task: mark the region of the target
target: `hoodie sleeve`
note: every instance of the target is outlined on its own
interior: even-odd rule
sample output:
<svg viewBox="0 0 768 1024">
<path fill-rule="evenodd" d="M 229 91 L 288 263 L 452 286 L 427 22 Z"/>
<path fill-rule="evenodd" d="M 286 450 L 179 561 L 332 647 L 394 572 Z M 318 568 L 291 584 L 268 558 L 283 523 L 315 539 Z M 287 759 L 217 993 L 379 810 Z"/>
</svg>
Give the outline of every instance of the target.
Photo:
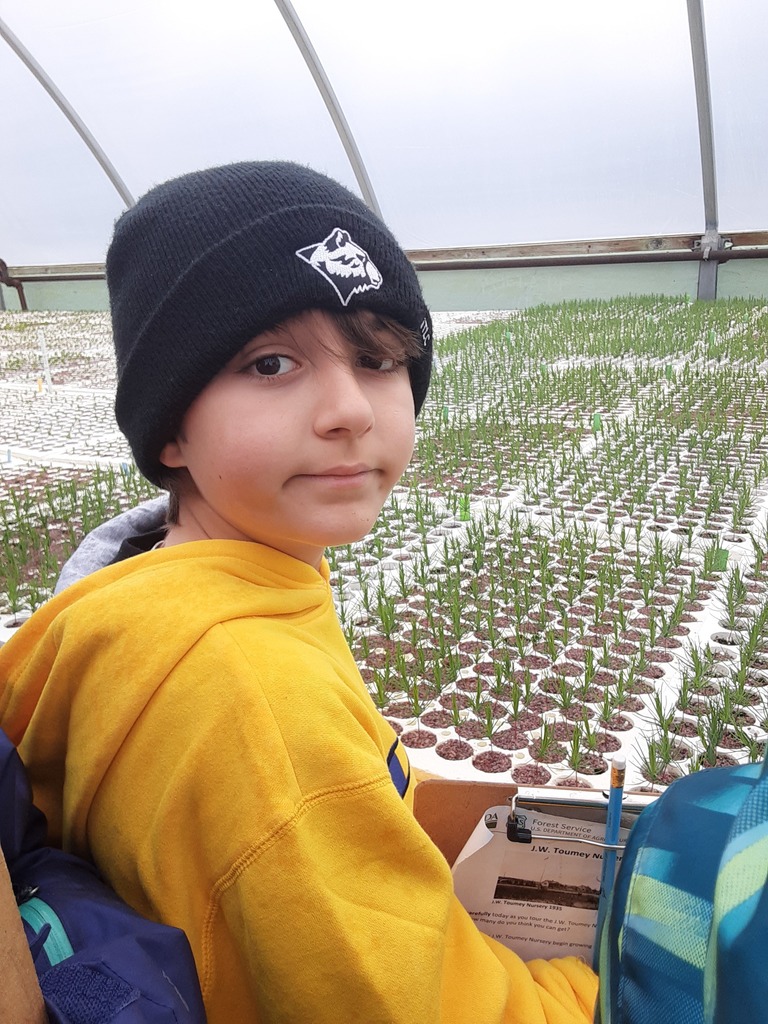
<svg viewBox="0 0 768 1024">
<path fill-rule="evenodd" d="M 330 661 L 302 643 L 297 658 L 289 622 L 278 639 L 268 630 L 255 640 L 244 623 L 217 627 L 167 679 L 113 761 L 87 819 L 98 864 L 108 866 L 119 892 L 142 911 L 183 927 L 191 941 L 211 1024 L 235 1021 L 336 1023 L 340 1020 L 387 1024 L 589 1024 L 598 984 L 592 970 L 581 961 L 568 959 L 526 965 L 516 954 L 481 933 L 455 896 L 448 864 L 415 819 L 386 766 L 394 735 L 355 679 L 343 680 Z"/>
<path fill-rule="evenodd" d="M 453 893 L 451 875 L 442 858 L 391 794 L 389 781 L 313 799 L 280 832 L 263 845 L 219 889 L 206 946 L 204 982 L 221 991 L 231 991 L 238 979 L 229 973 L 231 961 L 220 956 L 232 927 L 242 928 L 236 944 L 249 960 L 244 972 L 264 995 L 259 1018 L 269 1022 L 300 1021 L 303 1010 L 315 1024 L 348 1020 L 462 1024 L 590 1024 L 598 987 L 592 969 L 576 958 L 524 963 L 514 952 L 480 933 Z M 254 908 L 251 922 L 241 916 L 241 907 Z M 268 921 L 269 944 L 258 935 Z M 236 1018 L 240 1006 L 226 1008 Z"/>
</svg>

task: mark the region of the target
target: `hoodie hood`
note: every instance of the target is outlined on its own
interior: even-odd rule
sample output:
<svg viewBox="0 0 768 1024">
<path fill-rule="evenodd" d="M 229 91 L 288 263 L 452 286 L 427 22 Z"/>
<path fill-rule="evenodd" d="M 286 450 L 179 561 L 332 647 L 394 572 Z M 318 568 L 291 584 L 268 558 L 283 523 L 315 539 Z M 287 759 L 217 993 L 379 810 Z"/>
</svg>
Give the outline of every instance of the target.
<svg viewBox="0 0 768 1024">
<path fill-rule="evenodd" d="M 168 496 L 164 494 L 127 510 L 89 532 L 63 567 L 55 588 L 56 595 L 77 581 L 113 563 L 118 556 L 123 541 L 135 536 L 151 533 L 163 527 L 166 523 L 168 508 Z"/>
</svg>

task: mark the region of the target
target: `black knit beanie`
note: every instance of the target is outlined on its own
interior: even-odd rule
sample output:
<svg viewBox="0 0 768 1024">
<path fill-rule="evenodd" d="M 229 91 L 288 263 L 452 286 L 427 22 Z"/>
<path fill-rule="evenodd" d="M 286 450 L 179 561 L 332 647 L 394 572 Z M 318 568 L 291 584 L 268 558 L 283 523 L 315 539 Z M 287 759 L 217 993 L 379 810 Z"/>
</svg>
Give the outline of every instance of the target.
<svg viewBox="0 0 768 1024">
<path fill-rule="evenodd" d="M 152 189 L 118 220 L 106 263 L 117 364 L 116 417 L 142 473 L 156 484 L 164 469 L 158 457 L 165 444 L 176 436 L 186 410 L 206 385 L 252 337 L 307 309 L 343 310 L 361 308 L 392 317 L 421 338 L 424 355 L 410 364 L 410 379 L 417 414 L 428 389 L 432 358 L 432 324 L 413 268 L 391 233 L 360 199 L 335 181 L 304 166 L 286 162 L 244 162 L 188 174 Z"/>
</svg>

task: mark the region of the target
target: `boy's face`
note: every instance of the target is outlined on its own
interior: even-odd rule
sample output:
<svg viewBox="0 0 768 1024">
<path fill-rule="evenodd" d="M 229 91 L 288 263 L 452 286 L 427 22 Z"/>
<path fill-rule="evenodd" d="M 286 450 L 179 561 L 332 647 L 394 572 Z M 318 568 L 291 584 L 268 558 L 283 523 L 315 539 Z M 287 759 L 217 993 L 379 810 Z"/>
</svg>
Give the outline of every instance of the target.
<svg viewBox="0 0 768 1024">
<path fill-rule="evenodd" d="M 325 548 L 361 539 L 371 528 L 387 496 L 408 464 L 414 444 L 414 406 L 407 368 L 392 361 L 363 357 L 348 343 L 330 317 L 320 311 L 307 311 L 252 339 L 203 390 L 188 409 L 177 437 L 163 448 L 160 460 L 169 467 L 186 467 L 190 478 L 182 485 L 179 524 L 170 530 L 167 543 L 209 538 L 257 541 L 317 566 Z"/>
</svg>

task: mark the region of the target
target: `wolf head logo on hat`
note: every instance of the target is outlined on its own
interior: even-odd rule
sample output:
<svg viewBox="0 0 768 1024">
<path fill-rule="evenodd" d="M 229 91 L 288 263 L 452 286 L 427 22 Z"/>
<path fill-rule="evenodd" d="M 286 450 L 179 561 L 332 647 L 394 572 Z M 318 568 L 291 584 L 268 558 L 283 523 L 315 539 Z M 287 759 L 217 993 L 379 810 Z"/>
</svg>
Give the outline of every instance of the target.
<svg viewBox="0 0 768 1024">
<path fill-rule="evenodd" d="M 338 295 L 342 305 L 346 306 L 353 294 L 379 289 L 383 281 L 382 275 L 366 251 L 354 242 L 346 230 L 336 227 L 321 242 L 296 250 L 296 255 L 315 269 L 331 284 Z"/>
</svg>

